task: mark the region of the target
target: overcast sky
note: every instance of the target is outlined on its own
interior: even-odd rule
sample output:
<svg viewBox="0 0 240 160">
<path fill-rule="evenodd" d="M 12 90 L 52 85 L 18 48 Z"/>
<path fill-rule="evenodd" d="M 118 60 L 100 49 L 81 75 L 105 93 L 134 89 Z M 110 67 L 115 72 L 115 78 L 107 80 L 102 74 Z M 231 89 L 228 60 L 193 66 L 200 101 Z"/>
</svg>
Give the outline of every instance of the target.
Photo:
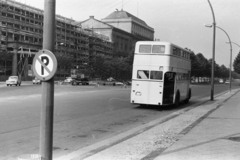
<svg viewBox="0 0 240 160">
<path fill-rule="evenodd" d="M 206 28 L 204 24 L 212 24 L 213 20 L 211 10 L 207 0 L 56 0 L 56 13 L 65 17 L 71 18 L 77 21 L 82 21 L 87 19 L 92 16 L 99 20 L 103 19 L 117 9 L 122 9 L 136 16 L 144 21 L 155 30 L 155 38 L 159 39 L 162 41 L 168 41 L 184 48 L 189 48 L 195 52 L 195 54 L 202 53 L 207 59 L 212 58 L 212 52 L 213 30 L 212 28 Z M 240 45 L 240 0 L 211 0 L 215 15 L 217 25 L 225 30 L 230 37 L 231 41 Z M 215 60 L 220 65 L 224 64 L 225 66 L 229 67 L 230 61 L 230 45 L 225 43 L 229 41 L 225 33 L 221 29 L 216 29 L 216 49 Z M 44 0 L 15 0 L 42 9 L 44 8 Z M 234 60 L 240 49 L 237 45 L 233 44 L 233 60 Z"/>
</svg>

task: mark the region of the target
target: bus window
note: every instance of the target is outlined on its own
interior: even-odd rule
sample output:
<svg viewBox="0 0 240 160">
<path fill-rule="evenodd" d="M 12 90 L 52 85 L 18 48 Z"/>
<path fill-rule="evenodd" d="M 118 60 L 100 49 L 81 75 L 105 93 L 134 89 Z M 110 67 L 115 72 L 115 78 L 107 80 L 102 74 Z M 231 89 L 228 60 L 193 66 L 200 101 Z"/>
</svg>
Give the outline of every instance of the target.
<svg viewBox="0 0 240 160">
<path fill-rule="evenodd" d="M 153 53 L 165 53 L 165 46 L 163 45 L 153 45 L 152 52 Z"/>
<path fill-rule="evenodd" d="M 137 73 L 137 78 L 140 79 L 149 79 L 149 71 L 145 70 L 138 70 Z"/>
<path fill-rule="evenodd" d="M 173 55 L 180 56 L 181 56 L 180 50 L 178 48 L 174 47 L 173 48 Z"/>
<path fill-rule="evenodd" d="M 150 78 L 151 79 L 162 80 L 162 78 L 163 72 L 161 71 L 151 71 Z"/>
<path fill-rule="evenodd" d="M 151 53 L 151 45 L 140 45 L 139 48 L 139 53 Z"/>
<path fill-rule="evenodd" d="M 174 81 L 175 75 L 176 74 L 172 72 L 169 72 L 165 73 L 165 78 L 169 81 Z"/>
</svg>

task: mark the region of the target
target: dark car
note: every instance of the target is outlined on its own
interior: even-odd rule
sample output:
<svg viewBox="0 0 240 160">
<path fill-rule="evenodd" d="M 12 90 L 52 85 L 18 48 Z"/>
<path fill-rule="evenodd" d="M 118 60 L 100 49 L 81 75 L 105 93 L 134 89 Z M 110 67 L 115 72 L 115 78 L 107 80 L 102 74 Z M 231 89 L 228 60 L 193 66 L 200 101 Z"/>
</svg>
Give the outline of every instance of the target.
<svg viewBox="0 0 240 160">
<path fill-rule="evenodd" d="M 71 83 L 73 84 L 71 85 L 81 85 L 79 84 L 85 85 L 89 85 L 89 79 L 87 78 L 74 78 Z"/>
</svg>

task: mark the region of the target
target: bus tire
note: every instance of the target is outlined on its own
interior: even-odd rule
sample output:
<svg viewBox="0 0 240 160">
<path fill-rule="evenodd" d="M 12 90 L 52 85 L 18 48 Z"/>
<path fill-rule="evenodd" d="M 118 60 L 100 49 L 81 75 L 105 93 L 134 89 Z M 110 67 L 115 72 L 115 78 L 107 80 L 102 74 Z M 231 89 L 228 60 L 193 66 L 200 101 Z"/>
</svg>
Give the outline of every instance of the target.
<svg viewBox="0 0 240 160">
<path fill-rule="evenodd" d="M 177 107 L 179 106 L 180 100 L 180 94 L 178 90 L 175 98 L 174 106 Z"/>
<path fill-rule="evenodd" d="M 185 103 L 189 103 L 189 101 L 191 98 L 191 89 L 189 89 L 188 94 L 188 96 L 186 100 L 185 99 Z"/>
</svg>

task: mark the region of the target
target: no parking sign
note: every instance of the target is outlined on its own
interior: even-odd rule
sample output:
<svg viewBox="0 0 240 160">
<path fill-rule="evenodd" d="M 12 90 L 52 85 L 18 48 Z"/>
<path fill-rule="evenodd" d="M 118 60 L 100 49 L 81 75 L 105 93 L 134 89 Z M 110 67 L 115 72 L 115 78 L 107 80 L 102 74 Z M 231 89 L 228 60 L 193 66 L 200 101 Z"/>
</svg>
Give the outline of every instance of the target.
<svg viewBox="0 0 240 160">
<path fill-rule="evenodd" d="M 46 81 L 50 79 L 55 75 L 57 68 L 57 61 L 55 56 L 51 51 L 47 50 L 40 50 L 35 56 L 33 62 L 33 71 L 36 77 L 43 81 Z"/>
</svg>

